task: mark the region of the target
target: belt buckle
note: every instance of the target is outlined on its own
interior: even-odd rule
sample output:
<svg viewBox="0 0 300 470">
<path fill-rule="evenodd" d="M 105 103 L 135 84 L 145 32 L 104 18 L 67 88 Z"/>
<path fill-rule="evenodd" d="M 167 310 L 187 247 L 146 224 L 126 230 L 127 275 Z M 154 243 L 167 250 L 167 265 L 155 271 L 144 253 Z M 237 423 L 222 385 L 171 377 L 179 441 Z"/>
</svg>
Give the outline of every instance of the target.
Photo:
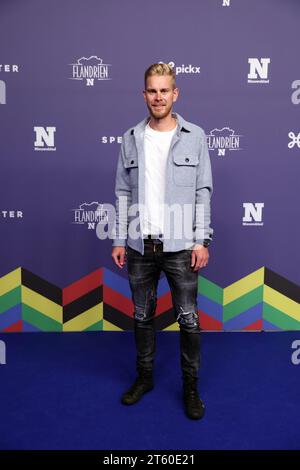
<svg viewBox="0 0 300 470">
<path fill-rule="evenodd" d="M 157 239 L 152 239 L 153 245 L 153 251 L 156 252 L 157 248 L 155 247 L 159 247 L 157 246 L 162 245 L 162 241 L 160 239 L 156 238 Z"/>
</svg>

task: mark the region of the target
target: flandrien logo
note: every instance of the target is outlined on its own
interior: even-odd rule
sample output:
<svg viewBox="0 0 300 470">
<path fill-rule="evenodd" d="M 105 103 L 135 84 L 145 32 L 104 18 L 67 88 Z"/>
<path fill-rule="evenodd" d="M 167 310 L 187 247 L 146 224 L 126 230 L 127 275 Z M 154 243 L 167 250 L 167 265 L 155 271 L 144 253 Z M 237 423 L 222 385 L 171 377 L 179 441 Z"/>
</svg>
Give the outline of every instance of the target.
<svg viewBox="0 0 300 470">
<path fill-rule="evenodd" d="M 226 150 L 231 151 L 242 150 L 240 147 L 240 139 L 241 135 L 236 134 L 234 130 L 228 127 L 224 127 L 220 129 L 216 128 L 210 131 L 209 135 L 207 135 L 207 141 L 209 150 L 217 150 L 219 156 L 225 156 Z"/>
<path fill-rule="evenodd" d="M 82 81 L 85 81 L 86 86 L 94 86 L 95 80 L 100 81 L 111 80 L 110 76 L 109 76 L 111 64 L 103 63 L 103 59 L 95 55 L 94 55 L 87 58 L 83 57 L 79 58 L 76 63 L 70 64 L 72 68 L 72 76 L 70 79 Z"/>
<path fill-rule="evenodd" d="M 105 225 L 109 222 L 108 217 L 108 210 L 105 209 L 104 204 L 94 201 L 90 203 L 81 203 L 78 209 L 73 209 L 74 213 L 74 219 L 73 223 L 79 225 L 86 225 L 89 230 L 95 230 L 98 223 L 99 224 L 105 224 Z"/>
<path fill-rule="evenodd" d="M 186 64 L 179 65 L 175 65 L 175 62 L 171 61 L 167 63 L 171 68 L 175 69 L 175 73 L 176 75 L 183 74 L 200 74 L 200 66 L 193 66 L 192 64 L 184 65 Z M 159 63 L 163 63 L 161 60 Z"/>
<path fill-rule="evenodd" d="M 300 363 L 300 340 L 294 340 L 291 346 L 292 349 L 294 350 L 291 356 L 291 361 L 293 365 L 299 365 Z"/>
<path fill-rule="evenodd" d="M 0 365 L 5 365 L 6 363 L 6 345 L 4 341 L 2 340 L 0 340 Z"/>
</svg>

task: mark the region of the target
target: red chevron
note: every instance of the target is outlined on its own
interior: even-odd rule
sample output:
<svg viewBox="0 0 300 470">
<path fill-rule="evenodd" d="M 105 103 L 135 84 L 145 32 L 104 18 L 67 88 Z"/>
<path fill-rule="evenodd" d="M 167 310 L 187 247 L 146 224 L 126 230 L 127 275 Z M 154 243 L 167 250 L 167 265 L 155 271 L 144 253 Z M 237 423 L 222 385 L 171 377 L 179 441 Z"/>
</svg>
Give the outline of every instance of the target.
<svg viewBox="0 0 300 470">
<path fill-rule="evenodd" d="M 249 325 L 242 329 L 245 330 L 256 330 L 261 331 L 263 327 L 263 321 L 264 320 L 260 319 L 255 322 Z"/>
<path fill-rule="evenodd" d="M 201 310 L 198 311 L 198 312 L 200 319 L 200 324 L 202 329 L 205 330 L 209 330 L 222 331 L 223 327 L 221 322 L 215 319 L 209 315 L 205 313 Z"/>
<path fill-rule="evenodd" d="M 21 320 L 17 321 L 19 322 L 14 323 L 8 327 L 0 331 L 5 332 L 18 332 L 22 331 L 23 325 L 23 321 Z"/>
<path fill-rule="evenodd" d="M 134 308 L 132 300 L 105 285 L 103 287 L 103 302 L 104 306 L 106 304 L 110 305 L 121 312 L 132 318 L 133 316 L 133 312 Z"/>
<path fill-rule="evenodd" d="M 62 289 L 62 306 L 66 305 L 103 284 L 103 268 L 100 268 L 95 271 L 82 278 L 68 286 Z"/>
</svg>

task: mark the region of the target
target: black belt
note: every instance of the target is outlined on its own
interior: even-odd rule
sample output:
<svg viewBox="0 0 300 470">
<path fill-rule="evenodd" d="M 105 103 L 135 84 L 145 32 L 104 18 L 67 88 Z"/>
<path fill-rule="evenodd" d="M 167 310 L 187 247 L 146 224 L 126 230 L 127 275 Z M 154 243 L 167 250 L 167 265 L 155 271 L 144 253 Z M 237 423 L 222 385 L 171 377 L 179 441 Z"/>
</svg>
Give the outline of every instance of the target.
<svg viewBox="0 0 300 470">
<path fill-rule="evenodd" d="M 151 234 L 147 235 L 144 235 L 143 238 L 145 239 L 156 240 L 162 237 L 162 234 L 156 235 Z"/>
</svg>

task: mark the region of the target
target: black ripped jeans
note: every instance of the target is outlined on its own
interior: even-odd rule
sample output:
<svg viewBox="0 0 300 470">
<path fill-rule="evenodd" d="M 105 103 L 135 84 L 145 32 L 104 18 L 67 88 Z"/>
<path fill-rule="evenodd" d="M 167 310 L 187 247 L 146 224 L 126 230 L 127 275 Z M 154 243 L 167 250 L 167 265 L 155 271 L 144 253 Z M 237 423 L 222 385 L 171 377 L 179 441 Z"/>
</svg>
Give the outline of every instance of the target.
<svg viewBox="0 0 300 470">
<path fill-rule="evenodd" d="M 175 316 L 180 328 L 180 352 L 182 375 L 187 374 L 197 377 L 200 364 L 200 328 L 197 307 L 197 295 L 198 271 L 194 272 L 191 266 L 191 249 L 183 250 L 176 252 L 163 252 L 163 243 L 157 240 L 144 239 L 144 255 L 127 246 L 127 264 L 129 280 L 134 306 L 134 328 L 137 353 L 137 372 L 141 369 L 152 370 L 154 365 L 155 347 L 155 335 L 154 318 L 157 301 L 157 287 L 161 271 L 165 273 L 170 287 Z"/>
</svg>

